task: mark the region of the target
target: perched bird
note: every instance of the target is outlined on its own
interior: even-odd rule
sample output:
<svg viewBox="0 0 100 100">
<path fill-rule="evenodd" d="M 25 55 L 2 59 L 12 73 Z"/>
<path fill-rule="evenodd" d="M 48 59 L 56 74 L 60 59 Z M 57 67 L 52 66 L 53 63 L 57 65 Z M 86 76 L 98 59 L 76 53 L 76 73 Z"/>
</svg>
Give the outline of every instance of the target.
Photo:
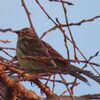
<svg viewBox="0 0 100 100">
<path fill-rule="evenodd" d="M 59 73 L 58 69 L 59 70 L 61 70 L 61 73 L 64 74 L 70 74 L 70 75 L 75 77 L 87 83 L 88 83 L 88 80 L 83 76 L 82 75 L 82 74 L 89 77 L 90 78 L 94 80 L 100 84 L 100 77 L 95 75 L 89 71 L 87 70 L 82 70 L 82 69 L 75 66 L 71 64 L 70 65 L 68 61 L 67 63 L 67 60 L 63 57 L 54 49 L 47 43 L 39 39 L 38 37 L 32 29 L 28 28 L 25 28 L 23 29 L 15 32 L 18 34 L 17 49 L 16 53 L 17 55 L 18 61 L 21 67 L 22 68 L 28 71 L 31 71 L 32 74 L 44 72 L 44 73 L 49 70 L 54 68 L 55 72 L 55 73 Z M 23 57 L 28 57 L 28 56 L 41 58 L 42 57 L 47 58 L 45 57 L 49 58 L 50 56 L 50 59 L 41 60 L 37 59 L 38 60 L 28 59 L 30 58 L 23 59 Z M 53 60 L 56 65 L 56 68 L 51 61 L 52 58 Z M 57 58 L 59 59 L 56 59 Z"/>
</svg>

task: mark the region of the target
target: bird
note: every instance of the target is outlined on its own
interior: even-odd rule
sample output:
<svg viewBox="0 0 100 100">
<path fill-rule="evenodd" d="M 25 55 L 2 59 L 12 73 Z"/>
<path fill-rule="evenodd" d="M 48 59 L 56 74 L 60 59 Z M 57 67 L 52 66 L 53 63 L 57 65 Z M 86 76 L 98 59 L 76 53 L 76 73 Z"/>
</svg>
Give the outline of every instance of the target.
<svg viewBox="0 0 100 100">
<path fill-rule="evenodd" d="M 22 69 L 29 71 L 30 71 L 31 74 L 42 73 L 40 72 L 44 73 L 49 70 L 54 69 L 55 74 L 56 73 L 59 73 L 59 70 L 61 70 L 61 73 L 66 75 L 68 74 L 88 84 L 89 84 L 88 79 L 84 76 L 86 76 L 92 79 L 98 83 L 100 84 L 100 77 L 95 75 L 90 71 L 88 70 L 84 70 L 72 64 L 71 64 L 59 53 L 49 44 L 46 42 L 40 39 L 37 35 L 35 31 L 33 31 L 33 29 L 27 27 L 20 30 L 18 30 L 17 29 L 16 34 L 18 34 L 17 47 L 16 51 L 16 55 L 18 60 L 18 62 Z M 42 60 L 44 59 L 42 59 L 38 60 L 40 59 L 35 60 L 27 58 L 27 57 L 31 57 L 35 58 L 33 57 L 42 58 L 49 58 L 47 59 Z M 24 60 L 23 57 L 26 57 Z M 53 60 L 53 64 L 52 62 Z"/>
</svg>

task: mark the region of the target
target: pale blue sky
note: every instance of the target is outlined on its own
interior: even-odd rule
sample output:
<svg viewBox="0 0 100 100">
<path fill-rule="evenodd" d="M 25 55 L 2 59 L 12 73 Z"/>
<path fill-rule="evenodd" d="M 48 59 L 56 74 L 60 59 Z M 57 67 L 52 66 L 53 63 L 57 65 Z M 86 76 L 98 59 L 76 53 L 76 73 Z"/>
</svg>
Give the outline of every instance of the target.
<svg viewBox="0 0 100 100">
<path fill-rule="evenodd" d="M 76 42 L 78 46 L 85 55 L 87 58 L 94 54 L 98 51 L 100 51 L 100 44 L 99 46 L 100 40 L 100 19 L 98 19 L 92 22 L 83 24 L 80 26 L 72 26 L 71 29 Z M 5 28 L 20 29 L 26 27 L 30 26 L 29 25 L 26 14 L 21 4 L 21 1 L 19 0 L 0 0 L 0 28 Z M 77 22 L 81 20 L 81 19 L 85 19 L 90 18 L 97 15 L 100 15 L 100 1 L 98 0 L 70 0 L 73 4 L 74 2 L 74 6 L 71 6 L 67 7 L 68 13 L 68 17 L 70 22 Z M 52 27 L 53 23 L 45 16 L 34 0 L 25 0 L 27 1 L 27 5 L 30 11 L 32 16 L 32 20 L 37 32 L 39 36 L 41 36 L 43 32 Z M 64 46 L 63 39 L 63 37 L 59 31 L 58 30 L 48 34 L 48 35 L 43 39 L 49 43 L 66 58 L 66 50 Z M 39 0 L 43 5 L 52 17 L 53 19 L 58 18 L 61 22 L 65 22 L 64 19 L 61 6 L 59 3 L 49 2 L 47 1 L 49 0 Z M 93 93 L 100 93 L 100 85 L 99 85 L 95 82 L 91 80 L 90 81 L 92 86 L 91 87 L 79 81 L 81 83 L 77 88 L 76 86 L 75 91 L 76 95 L 86 94 Z M 0 44 L 0 46 L 5 46 L 16 47 L 16 41 L 17 39 L 15 34 L 9 33 L 5 33 L 7 34 L 0 34 L 0 39 L 8 39 L 12 41 L 13 42 L 8 45 L 6 44 Z M 56 89 L 56 90 L 59 94 L 65 87 L 58 85 Z M 36 86 L 32 87 L 29 86 L 29 83 L 26 83 L 27 87 L 32 89 L 32 88 L 39 92 L 39 91 Z M 92 60 L 98 63 L 100 63 L 100 55 L 94 59 Z M 8 51 L 12 54 L 16 54 L 14 52 Z M 0 55 L 5 55 L 1 53 L 0 51 Z M 98 70 L 100 73 L 100 68 Z M 81 58 L 83 58 L 79 56 L 81 55 L 78 56 Z"/>
</svg>

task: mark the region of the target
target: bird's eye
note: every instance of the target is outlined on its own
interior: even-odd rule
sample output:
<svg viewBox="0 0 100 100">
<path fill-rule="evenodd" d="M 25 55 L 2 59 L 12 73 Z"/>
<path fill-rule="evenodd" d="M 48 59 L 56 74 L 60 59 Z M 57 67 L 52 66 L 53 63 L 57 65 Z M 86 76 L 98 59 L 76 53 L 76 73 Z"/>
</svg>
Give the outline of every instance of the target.
<svg viewBox="0 0 100 100">
<path fill-rule="evenodd" d="M 30 36 L 32 35 L 26 34 L 23 36 L 28 39 L 32 39 L 34 37 Z"/>
</svg>

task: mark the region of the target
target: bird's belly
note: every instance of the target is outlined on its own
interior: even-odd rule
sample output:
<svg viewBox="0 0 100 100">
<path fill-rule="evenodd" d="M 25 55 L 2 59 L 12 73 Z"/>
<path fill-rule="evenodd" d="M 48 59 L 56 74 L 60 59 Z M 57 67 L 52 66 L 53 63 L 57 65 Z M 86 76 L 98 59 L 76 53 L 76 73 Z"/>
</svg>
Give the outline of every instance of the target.
<svg viewBox="0 0 100 100">
<path fill-rule="evenodd" d="M 27 59 L 23 60 L 19 60 L 19 61 L 21 68 L 25 69 L 26 70 L 31 70 L 36 71 L 39 70 L 37 71 L 42 70 L 46 69 L 47 66 L 45 65 L 41 62 L 30 60 L 25 60 Z"/>
<path fill-rule="evenodd" d="M 21 58 L 26 56 L 25 55 L 18 47 L 17 51 L 17 55 L 18 61 L 20 65 L 21 68 L 27 70 L 33 70 L 33 71 L 46 69 L 47 66 L 45 66 L 47 65 L 39 61 L 32 60 L 27 58 L 28 59 L 23 59 Z"/>
</svg>

